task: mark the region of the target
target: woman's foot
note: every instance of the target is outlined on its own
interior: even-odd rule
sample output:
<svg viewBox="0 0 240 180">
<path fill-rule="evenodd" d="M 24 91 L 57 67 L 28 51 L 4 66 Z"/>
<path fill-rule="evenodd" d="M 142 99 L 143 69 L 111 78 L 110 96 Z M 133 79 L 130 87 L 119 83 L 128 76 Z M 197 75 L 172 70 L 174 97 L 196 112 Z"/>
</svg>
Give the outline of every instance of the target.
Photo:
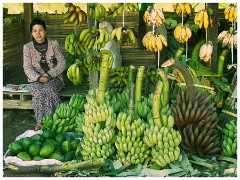
<svg viewBox="0 0 240 180">
<path fill-rule="evenodd" d="M 41 129 L 42 125 L 42 123 L 41 122 L 37 122 L 36 126 L 35 127 L 35 131 L 37 131 Z"/>
</svg>

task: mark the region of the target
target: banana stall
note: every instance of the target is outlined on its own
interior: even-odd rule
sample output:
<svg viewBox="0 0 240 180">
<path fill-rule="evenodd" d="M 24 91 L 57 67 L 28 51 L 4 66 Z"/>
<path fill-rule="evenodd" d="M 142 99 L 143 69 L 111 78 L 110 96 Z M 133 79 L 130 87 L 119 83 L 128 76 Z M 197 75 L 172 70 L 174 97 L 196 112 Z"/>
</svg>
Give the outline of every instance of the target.
<svg viewBox="0 0 240 180">
<path fill-rule="evenodd" d="M 52 12 L 33 10 L 41 4 L 23 3 L 23 15 L 4 13 L 3 22 L 3 109 L 32 109 L 32 98 L 29 92 L 27 78 L 23 71 L 22 53 L 23 45 L 32 39 L 27 29 L 34 16 L 44 20 L 47 26 L 47 39 L 57 39 L 66 60 L 66 67 L 63 76 L 66 87 L 61 93 L 61 103 L 56 109 L 52 116 L 47 116 L 42 119 L 43 126 L 41 130 L 37 132 L 28 131 L 8 144 L 8 150 L 3 157 L 7 168 L 14 173 L 28 174 L 43 174 L 47 176 L 64 177 L 169 177 L 237 177 L 237 3 L 134 3 L 62 3 L 62 9 L 56 9 Z"/>
</svg>

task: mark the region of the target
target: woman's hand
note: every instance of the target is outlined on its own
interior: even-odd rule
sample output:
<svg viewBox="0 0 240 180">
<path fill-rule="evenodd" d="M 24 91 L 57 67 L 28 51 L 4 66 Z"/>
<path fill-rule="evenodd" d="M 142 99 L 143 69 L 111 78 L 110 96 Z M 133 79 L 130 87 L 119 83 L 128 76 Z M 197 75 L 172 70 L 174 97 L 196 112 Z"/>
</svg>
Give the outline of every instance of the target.
<svg viewBox="0 0 240 180">
<path fill-rule="evenodd" d="M 39 82 L 43 83 L 47 83 L 49 81 L 48 77 L 44 76 L 42 76 L 39 78 Z"/>
</svg>

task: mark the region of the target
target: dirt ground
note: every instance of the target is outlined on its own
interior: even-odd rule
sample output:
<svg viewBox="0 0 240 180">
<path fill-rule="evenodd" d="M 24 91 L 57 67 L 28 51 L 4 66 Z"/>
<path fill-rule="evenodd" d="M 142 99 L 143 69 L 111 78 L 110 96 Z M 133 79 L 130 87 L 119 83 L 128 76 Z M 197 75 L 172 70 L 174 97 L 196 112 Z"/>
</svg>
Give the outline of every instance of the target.
<svg viewBox="0 0 240 180">
<path fill-rule="evenodd" d="M 3 155 L 4 155 L 8 148 L 8 144 L 15 140 L 16 137 L 28 130 L 33 130 L 35 126 L 35 122 L 36 123 L 33 110 L 5 110 L 3 111 L 3 115 L 6 114 L 11 114 L 11 117 L 13 117 L 10 122 L 3 118 Z M 17 174 L 8 169 L 4 163 L 3 161 L 3 177 L 49 177 L 49 175 L 43 174 Z"/>
</svg>

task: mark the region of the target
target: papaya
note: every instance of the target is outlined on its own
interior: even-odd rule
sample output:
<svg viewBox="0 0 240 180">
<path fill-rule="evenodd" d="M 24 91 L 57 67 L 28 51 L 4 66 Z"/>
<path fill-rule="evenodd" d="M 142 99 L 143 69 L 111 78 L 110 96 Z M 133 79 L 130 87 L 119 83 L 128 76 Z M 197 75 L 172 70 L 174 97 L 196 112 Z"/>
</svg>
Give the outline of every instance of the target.
<svg viewBox="0 0 240 180">
<path fill-rule="evenodd" d="M 35 156 L 39 155 L 41 147 L 39 144 L 34 143 L 32 144 L 31 144 L 28 151 L 30 155 Z"/>
<path fill-rule="evenodd" d="M 33 159 L 35 161 L 40 161 L 44 159 L 43 157 L 39 156 L 34 156 Z"/>
<path fill-rule="evenodd" d="M 31 154 L 29 154 L 26 152 L 19 152 L 17 155 L 17 157 L 23 160 L 24 161 L 31 161 L 32 159 L 30 155 Z"/>
<path fill-rule="evenodd" d="M 27 152 L 30 146 L 33 142 L 33 140 L 29 137 L 25 137 L 22 142 L 22 148 L 25 149 L 23 150 Z"/>
<path fill-rule="evenodd" d="M 60 144 L 64 141 L 66 140 L 65 134 L 58 134 L 55 136 L 55 140 Z"/>
<path fill-rule="evenodd" d="M 75 139 L 71 141 L 70 140 L 71 147 L 72 145 L 72 150 L 76 150 L 78 146 L 80 143 L 79 139 Z"/>
<path fill-rule="evenodd" d="M 44 139 L 42 135 L 40 134 L 36 134 L 32 136 L 31 135 L 31 139 L 34 141 L 43 141 Z"/>
<path fill-rule="evenodd" d="M 72 150 L 72 147 L 70 141 L 67 140 L 65 141 L 61 144 L 61 151 L 64 153 L 66 153 Z"/>
<path fill-rule="evenodd" d="M 55 159 L 63 162 L 64 160 L 64 156 L 62 154 L 55 152 L 49 156 L 49 159 Z"/>
<path fill-rule="evenodd" d="M 70 151 L 64 154 L 64 160 L 65 162 L 73 160 L 75 156 L 75 151 Z"/>
<path fill-rule="evenodd" d="M 54 138 L 55 136 L 55 135 L 54 131 L 50 130 L 44 130 L 42 134 L 43 138 L 48 139 Z"/>
<path fill-rule="evenodd" d="M 48 143 L 42 147 L 40 151 L 39 155 L 45 158 L 49 156 L 54 152 L 55 148 L 55 146 L 53 144 L 49 143 Z"/>
<path fill-rule="evenodd" d="M 11 143 L 8 145 L 9 150 L 15 155 L 22 151 L 23 150 L 22 146 L 19 142 L 15 141 Z"/>
</svg>

